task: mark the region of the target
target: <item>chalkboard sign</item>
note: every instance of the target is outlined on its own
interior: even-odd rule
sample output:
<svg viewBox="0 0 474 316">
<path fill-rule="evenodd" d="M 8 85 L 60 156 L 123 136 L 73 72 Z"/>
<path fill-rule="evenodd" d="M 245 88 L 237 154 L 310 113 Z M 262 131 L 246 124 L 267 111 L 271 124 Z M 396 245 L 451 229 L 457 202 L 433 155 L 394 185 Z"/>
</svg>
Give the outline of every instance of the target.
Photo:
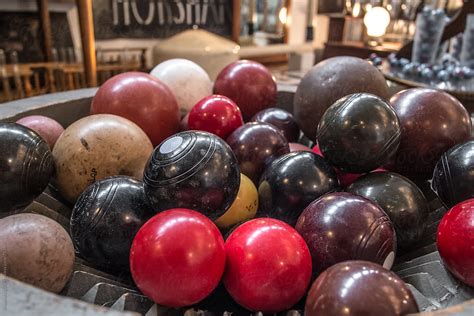
<svg viewBox="0 0 474 316">
<path fill-rule="evenodd" d="M 93 0 L 93 8 L 95 35 L 96 39 L 133 38 L 166 38 L 187 29 L 195 27 L 202 28 L 226 37 L 231 37 L 232 31 L 232 19 L 233 1 L 227 0 Z"/>
</svg>

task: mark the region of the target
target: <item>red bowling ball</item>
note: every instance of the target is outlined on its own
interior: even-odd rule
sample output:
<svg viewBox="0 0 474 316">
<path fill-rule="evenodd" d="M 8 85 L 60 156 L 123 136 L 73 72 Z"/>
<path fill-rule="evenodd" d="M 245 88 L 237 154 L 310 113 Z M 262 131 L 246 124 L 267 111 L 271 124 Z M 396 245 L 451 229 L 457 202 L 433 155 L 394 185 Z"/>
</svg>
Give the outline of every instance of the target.
<svg viewBox="0 0 474 316">
<path fill-rule="evenodd" d="M 27 116 L 20 119 L 16 123 L 27 127 L 31 129 L 40 135 L 49 145 L 52 150 L 57 140 L 64 130 L 64 129 L 60 123 L 53 119 L 45 116 L 37 115 L 33 115 L 31 116 Z"/>
<path fill-rule="evenodd" d="M 190 111 L 188 119 L 188 129 L 206 131 L 214 134 L 224 139 L 228 137 L 234 130 L 243 125 L 243 119 L 239 107 L 230 99 L 224 96 L 218 95 L 211 95 L 213 96 L 208 96 L 199 101 Z"/>
<path fill-rule="evenodd" d="M 275 81 L 269 70 L 264 66 L 257 62 L 246 60 L 240 60 L 229 65 L 222 70 L 217 77 L 214 86 L 214 93 L 226 96 L 233 100 L 241 110 L 245 120 L 250 120 L 257 112 L 275 105 L 277 94 L 277 86 Z"/>
<path fill-rule="evenodd" d="M 217 286 L 224 272 L 226 257 L 223 238 L 218 229 L 208 218 L 198 212 L 187 209 L 172 209 L 160 213 L 146 222 L 138 232 L 132 244 L 130 256 L 130 265 L 132 276 L 138 288 L 147 296 L 158 304 L 171 307 L 179 307 L 192 305 L 200 301 L 210 294 Z"/>
<path fill-rule="evenodd" d="M 470 199 L 456 205 L 445 214 L 438 228 L 437 237 L 437 246 L 441 257 L 447 268 L 459 279 L 470 286 L 474 286 L 474 221 L 474 199 Z"/>
<path fill-rule="evenodd" d="M 148 74 L 137 72 L 127 72 L 115 76 L 105 82 L 98 90 L 92 101 L 91 110 L 91 114 L 112 114 L 124 117 L 136 123 L 148 136 L 155 147 L 166 138 L 178 132 L 180 125 L 180 111 L 176 99 L 169 88 L 159 80 Z"/>
<path fill-rule="evenodd" d="M 227 254 L 226 269 L 223 280 L 226 289 L 237 303 L 252 311 L 260 311 L 264 313 L 276 313 L 289 308 L 299 301 L 303 296 L 309 284 L 311 273 L 311 257 L 307 245 L 298 233 L 290 226 L 278 220 L 267 218 L 262 218 L 249 221 L 236 228 L 227 239 L 225 246 Z"/>
</svg>

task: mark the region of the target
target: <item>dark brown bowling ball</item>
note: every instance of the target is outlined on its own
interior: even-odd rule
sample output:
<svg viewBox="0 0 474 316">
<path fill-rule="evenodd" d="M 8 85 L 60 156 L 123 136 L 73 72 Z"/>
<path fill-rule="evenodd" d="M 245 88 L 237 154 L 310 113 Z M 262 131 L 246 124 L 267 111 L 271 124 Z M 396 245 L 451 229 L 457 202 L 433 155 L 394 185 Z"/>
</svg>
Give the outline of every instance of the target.
<svg viewBox="0 0 474 316">
<path fill-rule="evenodd" d="M 347 173 L 365 173 L 374 170 L 388 162 L 395 153 L 399 145 L 400 139 L 400 123 L 392 107 L 385 101 L 374 95 L 366 93 L 357 93 L 341 98 L 328 108 L 319 122 L 317 137 L 318 145 L 325 159 L 333 166 Z"/>
<path fill-rule="evenodd" d="M 0 212 L 9 212 L 27 205 L 33 201 L 37 196 L 41 194 L 48 184 L 54 172 L 54 165 L 49 145 L 34 131 L 21 125 L 12 123 L 0 123 Z"/>
<path fill-rule="evenodd" d="M 388 100 L 389 96 L 388 88 L 384 77 L 379 70 L 366 61 L 358 58 L 352 57 L 342 56 L 328 59 L 319 63 L 308 72 L 301 81 L 297 89 L 294 100 L 294 116 L 299 126 L 308 138 L 314 141 L 319 121 L 326 110 L 335 102 L 341 98 L 350 94 L 366 92 L 377 95 L 383 99 Z"/>
<path fill-rule="evenodd" d="M 393 96 L 390 101 L 399 118 L 402 132 L 399 147 L 391 162 L 385 168 L 415 180 L 425 180 L 431 177 L 435 166 L 442 154 L 452 147 L 469 139 L 471 132 L 471 120 L 468 112 L 459 101 L 452 96 L 442 91 L 431 89 L 416 88 L 402 91 Z"/>
<path fill-rule="evenodd" d="M 175 97 L 169 88 L 158 79 L 148 74 L 137 72 L 127 72 L 115 76 L 106 81 L 98 90 L 92 101 L 91 108 L 91 114 L 112 114 L 124 117 L 130 120 L 136 124 L 147 134 L 154 146 L 158 145 L 162 141 L 166 138 L 179 131 L 180 123 L 180 111 Z"/>
<path fill-rule="evenodd" d="M 345 192 L 327 193 L 309 205 L 300 216 L 296 225 L 296 230 L 300 233 L 307 243 L 311 253 L 313 262 L 313 273 L 318 274 L 334 264 L 349 260 L 366 260 L 380 264 L 390 269 L 394 261 L 396 250 L 396 235 L 391 221 L 384 211 L 374 203 L 360 196 Z"/>
<path fill-rule="evenodd" d="M 262 176 L 258 190 L 260 206 L 259 211 L 259 216 L 267 216 L 281 220 L 293 226 L 295 225 L 301 213 L 310 203 L 324 194 L 338 189 L 338 181 L 336 173 L 333 169 L 322 157 L 311 152 L 294 152 L 282 156 L 276 159 L 265 171 Z"/>
<path fill-rule="evenodd" d="M 6 217 L 0 220 L 0 252 L 2 260 L 0 264 L 2 274 L 6 271 L 6 275 L 45 290 L 57 293 L 61 291 L 69 279 L 73 269 L 73 265 L 75 256 L 73 244 L 69 235 L 62 226 L 55 221 L 47 217 L 36 214 L 23 213 Z"/>
<path fill-rule="evenodd" d="M 288 142 L 297 142 L 299 137 L 300 131 L 299 127 L 294 119 L 292 114 L 282 109 L 276 108 L 268 108 L 257 113 L 252 119 L 252 121 L 267 123 L 274 125 L 279 130 L 283 133 Z"/>
<path fill-rule="evenodd" d="M 156 212 L 174 208 L 189 208 L 202 213 L 214 221 L 227 211 L 237 196 L 240 185 L 240 174 L 237 160 L 230 147 L 219 137 L 211 133 L 200 131 L 185 131 L 171 136 L 155 148 L 146 165 L 143 177 L 145 192 Z"/>
<path fill-rule="evenodd" d="M 243 125 L 234 131 L 227 139 L 227 143 L 229 144 L 238 160 L 241 172 L 247 176 L 257 185 L 263 172 L 265 167 L 271 163 L 275 159 L 284 154 L 289 153 L 289 147 L 288 142 L 283 135 L 279 132 L 277 128 L 270 124 L 257 122 L 252 122 Z"/>
<path fill-rule="evenodd" d="M 268 69 L 258 62 L 247 60 L 240 60 L 229 65 L 222 70 L 217 77 L 214 86 L 214 94 L 224 95 L 234 101 L 241 110 L 244 120 L 248 120 L 258 112 L 264 109 L 276 105 L 277 85 L 272 75 Z"/>
<path fill-rule="evenodd" d="M 366 316 L 395 316 L 416 313 L 420 311 L 413 295 L 404 282 L 394 273 L 385 269 L 379 265 L 365 261 L 347 261 L 335 265 L 326 270 L 313 282 L 306 301 L 304 315 L 311 316 L 331 315 Z"/>
<path fill-rule="evenodd" d="M 374 202 L 382 208 L 393 222 L 397 237 L 397 243 L 400 248 L 408 248 L 418 242 L 422 236 L 426 227 L 429 210 L 428 203 L 421 190 L 410 180 L 400 175 L 389 172 L 374 172 L 364 175 L 359 178 L 347 188 L 347 192 L 360 195 Z"/>
</svg>

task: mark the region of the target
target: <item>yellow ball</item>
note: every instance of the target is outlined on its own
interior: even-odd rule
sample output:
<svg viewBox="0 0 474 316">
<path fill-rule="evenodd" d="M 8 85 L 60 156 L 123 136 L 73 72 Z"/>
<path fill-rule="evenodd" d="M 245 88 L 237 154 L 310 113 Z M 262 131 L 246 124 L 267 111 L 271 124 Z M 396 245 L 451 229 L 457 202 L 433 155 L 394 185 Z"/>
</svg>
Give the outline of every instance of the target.
<svg viewBox="0 0 474 316">
<path fill-rule="evenodd" d="M 251 219 L 255 217 L 258 207 L 258 193 L 256 188 L 252 181 L 248 177 L 241 173 L 241 178 L 240 187 L 236 198 L 231 206 L 222 216 L 218 218 L 215 222 L 218 227 L 223 229 L 231 227 L 236 224 L 245 220 Z"/>
</svg>

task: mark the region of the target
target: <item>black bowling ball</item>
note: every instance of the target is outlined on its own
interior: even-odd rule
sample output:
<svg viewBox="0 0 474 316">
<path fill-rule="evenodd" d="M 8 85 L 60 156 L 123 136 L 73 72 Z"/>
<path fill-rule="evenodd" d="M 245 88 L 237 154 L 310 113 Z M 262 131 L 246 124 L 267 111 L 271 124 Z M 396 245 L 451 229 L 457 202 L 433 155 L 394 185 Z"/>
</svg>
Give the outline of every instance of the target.
<svg viewBox="0 0 474 316">
<path fill-rule="evenodd" d="M 295 225 L 302 211 L 313 201 L 325 193 L 337 190 L 339 185 L 336 173 L 327 163 L 322 157 L 311 152 L 293 152 L 280 157 L 271 164 L 265 171 L 262 177 L 258 188 L 260 209 L 259 210 L 259 216 L 266 216 L 279 219 L 284 221 L 291 225 Z"/>
<path fill-rule="evenodd" d="M 380 206 L 390 218 L 396 231 L 398 246 L 405 249 L 409 248 L 418 242 L 422 236 L 426 227 L 429 210 L 428 203 L 420 189 L 413 182 L 402 176 L 391 172 L 373 172 L 359 178 L 346 189 L 348 192 L 360 195 L 374 202 Z"/>
<path fill-rule="evenodd" d="M 28 128 L 18 124 L 10 123 L 0 123 L 0 196 L 0 212 L 10 212 L 27 205 L 43 192 L 47 186 L 54 172 L 54 165 L 51 152 L 48 144 L 36 133 Z"/>
<path fill-rule="evenodd" d="M 81 257 L 95 265 L 110 270 L 128 270 L 130 249 L 134 238 L 141 226 L 155 214 L 145 195 L 142 182 L 126 176 L 116 176 L 107 178 L 94 183 L 81 194 L 73 209 L 70 222 L 70 230 L 73 242 Z"/>
<path fill-rule="evenodd" d="M 198 211 L 214 220 L 221 216 L 231 206 L 237 195 L 240 184 L 240 173 L 237 160 L 229 146 L 220 138 L 210 133 L 198 131 L 186 131 L 173 135 L 156 147 L 145 167 L 144 176 L 145 192 L 156 211 L 174 208 L 186 208 Z"/>
<path fill-rule="evenodd" d="M 294 119 L 291 113 L 279 108 L 268 108 L 257 113 L 251 120 L 252 121 L 267 123 L 275 126 L 279 130 L 280 130 L 287 140 L 289 142 L 297 142 L 300 134 L 300 130 L 298 125 Z"/>
<path fill-rule="evenodd" d="M 375 95 L 364 93 L 359 93 L 347 96 L 335 102 L 324 114 L 318 126 L 317 140 L 319 147 L 325 158 L 330 164 L 347 173 L 366 173 L 386 164 L 395 153 L 399 145 L 401 132 L 398 118 L 395 112 L 387 102 Z"/>
<path fill-rule="evenodd" d="M 474 140 L 470 140 L 452 148 L 443 154 L 437 163 L 434 170 L 432 182 L 432 188 L 446 207 L 450 208 L 463 201 L 474 197 Z"/>
</svg>

